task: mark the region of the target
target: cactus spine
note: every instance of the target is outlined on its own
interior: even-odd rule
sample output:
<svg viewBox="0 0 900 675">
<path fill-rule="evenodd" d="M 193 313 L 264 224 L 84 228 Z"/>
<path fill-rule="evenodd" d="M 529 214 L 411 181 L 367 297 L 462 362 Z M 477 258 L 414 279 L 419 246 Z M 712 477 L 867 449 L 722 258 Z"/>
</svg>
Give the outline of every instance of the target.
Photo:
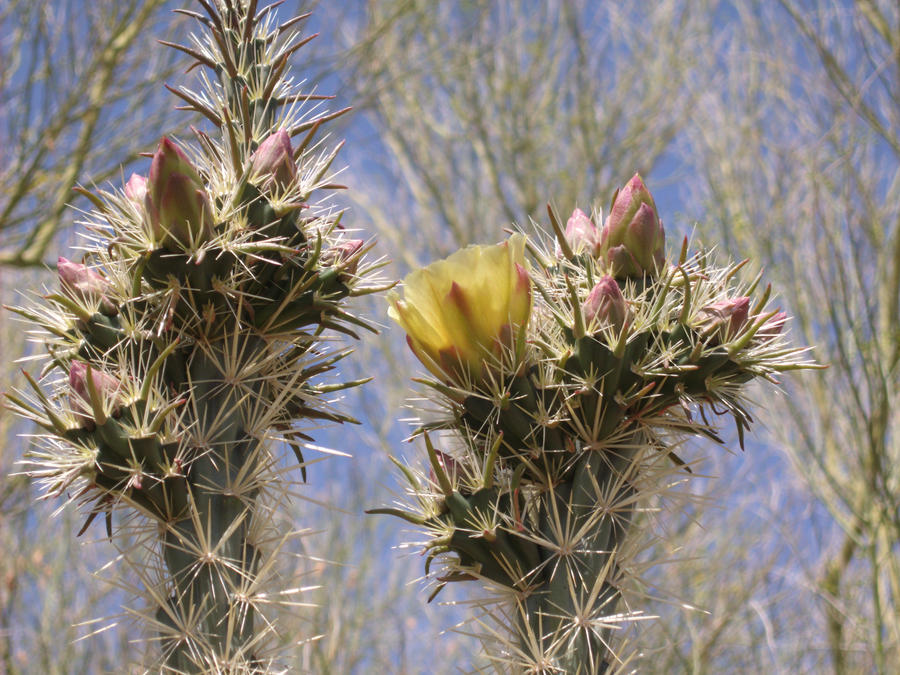
<svg viewBox="0 0 900 675">
<path fill-rule="evenodd" d="M 507 273 L 479 247 L 466 249 L 407 277 L 403 297 L 392 293 L 390 314 L 404 327 L 413 350 L 431 372 L 417 432 L 427 449 L 428 463 L 398 464 L 409 484 L 404 507 L 372 510 L 401 517 L 425 531 L 426 573 L 436 584 L 434 595 L 448 582 L 478 580 L 490 590 L 477 617 L 487 654 L 499 672 L 590 674 L 621 669 L 629 658 L 616 647 L 616 629 L 640 617 L 640 609 L 622 602 L 637 548 L 636 515 L 651 496 L 664 493 L 673 477 L 691 470 L 673 451 L 682 437 L 699 434 L 720 442 L 707 411 L 732 416 L 741 438 L 751 422 L 742 393 L 744 384 L 755 378 L 772 379 L 777 372 L 815 366 L 781 334 L 786 315 L 766 308 L 770 290 L 757 294 L 759 278 L 748 284 L 736 280 L 742 264 L 717 267 L 704 252 L 688 258 L 686 240 L 677 263 L 665 262 L 663 229 L 648 191 L 637 175 L 620 193 L 602 230 L 577 208 L 565 229 L 550 211 L 556 243 L 531 242 L 527 282 L 505 297 L 498 281 Z M 457 337 L 482 335 L 477 347 Z M 531 312 L 512 309 L 527 297 Z M 483 279 L 491 279 L 493 292 L 485 295 Z M 503 246 L 514 247 L 523 235 L 515 235 Z M 481 358 L 478 368 L 468 364 L 475 353 Z M 492 331 L 480 331 L 493 315 Z"/>
<path fill-rule="evenodd" d="M 326 149 L 317 135 L 327 121 L 342 113 L 321 111 L 323 97 L 302 92 L 289 77 L 289 57 L 308 40 L 298 32 L 305 15 L 276 25 L 272 6 L 259 10 L 256 0 L 198 0 L 203 12 L 177 10 L 196 19 L 206 32 L 180 48 L 201 66 L 199 91 L 171 90 L 211 123 L 210 131 L 196 130 L 193 148 L 164 138 L 153 157 L 148 177 L 133 176 L 122 189 L 90 195 L 96 209 L 89 216 L 86 264 L 60 259 L 60 289 L 16 310 L 33 324 L 48 358 L 37 379 L 26 373 L 31 389 L 9 394 L 9 407 L 43 427 L 26 461 L 48 497 L 65 495 L 88 511 L 86 526 L 103 513 L 111 537 L 114 511 L 132 549 L 125 556 L 134 566 L 147 607 L 135 609 L 150 636 L 150 667 L 165 672 L 267 672 L 277 664 L 275 647 L 284 641 L 268 608 L 278 604 L 269 592 L 278 573 L 277 553 L 287 540 L 275 516 L 300 476 L 284 471 L 295 459 L 303 474 L 311 424 L 353 421 L 333 406 L 332 393 L 362 383 L 327 380 L 349 350 L 330 346 L 329 333 L 349 334 L 370 324 L 345 310 L 345 298 L 379 290 L 371 274 L 381 265 L 362 260 L 371 246 L 348 237 L 328 199 L 337 149 Z M 290 460 L 278 450 L 291 447 Z"/>
</svg>

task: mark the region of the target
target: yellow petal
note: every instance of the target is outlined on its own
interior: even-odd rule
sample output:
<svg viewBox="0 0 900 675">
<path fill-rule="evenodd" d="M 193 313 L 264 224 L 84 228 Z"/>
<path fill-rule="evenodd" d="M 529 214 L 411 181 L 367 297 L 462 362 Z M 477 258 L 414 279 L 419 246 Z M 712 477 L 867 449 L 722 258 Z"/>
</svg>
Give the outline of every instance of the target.
<svg viewBox="0 0 900 675">
<path fill-rule="evenodd" d="M 403 300 L 395 300 L 389 310 L 389 315 L 396 320 L 411 338 L 434 359 L 440 350 L 452 344 L 451 338 L 447 333 L 441 316 L 428 311 L 428 305 L 413 305 Z"/>
<path fill-rule="evenodd" d="M 531 305 L 530 281 L 525 270 L 525 235 L 515 234 L 506 242 L 491 246 L 469 246 L 408 275 L 404 281 L 402 300 L 396 293 L 389 294 L 389 316 L 400 324 L 408 334 L 410 345 L 417 357 L 433 372 L 440 368 L 451 380 L 463 374 L 477 379 L 481 374 L 483 361 L 495 354 L 498 341 L 507 344 L 512 336 L 511 324 L 522 330 L 527 323 Z"/>
</svg>

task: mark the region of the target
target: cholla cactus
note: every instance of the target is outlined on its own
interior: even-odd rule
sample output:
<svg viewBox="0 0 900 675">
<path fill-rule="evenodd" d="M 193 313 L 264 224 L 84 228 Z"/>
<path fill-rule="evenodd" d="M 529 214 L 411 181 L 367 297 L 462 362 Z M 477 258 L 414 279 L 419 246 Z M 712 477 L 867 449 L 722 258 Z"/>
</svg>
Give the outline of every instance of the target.
<svg viewBox="0 0 900 675">
<path fill-rule="evenodd" d="M 152 158 L 148 177 L 133 175 L 122 189 L 91 195 L 96 210 L 87 219 L 89 245 L 83 264 L 59 258 L 59 290 L 17 311 L 31 322 L 48 358 L 37 379 L 26 373 L 32 390 L 9 393 L 10 407 L 43 428 L 25 462 L 47 497 L 64 496 L 87 510 L 87 524 L 104 513 L 111 537 L 114 518 L 131 548 L 124 555 L 134 566 L 147 605 L 132 611 L 145 621 L 150 640 L 150 667 L 167 672 L 269 672 L 275 647 L 312 636 L 280 636 L 269 607 L 293 600 L 271 584 L 279 569 L 275 556 L 286 540 L 275 517 L 298 478 L 287 474 L 285 464 L 296 459 L 305 479 L 304 454 L 310 445 L 309 429 L 324 420 L 341 423 L 352 419 L 333 407 L 332 392 L 361 383 L 324 380 L 348 351 L 327 346 L 329 331 L 354 336 L 353 328 L 370 326 L 344 309 L 345 298 L 378 290 L 370 273 L 381 265 L 364 260 L 371 246 L 347 236 L 328 201 L 335 150 L 326 150 L 315 134 L 336 114 L 319 110 L 321 97 L 300 92 L 287 75 L 288 57 L 306 42 L 295 29 L 302 16 L 277 26 L 271 6 L 258 12 L 256 1 L 200 1 L 206 15 L 188 11 L 207 31 L 182 50 L 210 70 L 201 74 L 199 92 L 180 89 L 174 92 L 212 123 L 214 134 L 198 130 L 194 147 L 164 137 Z M 289 447 L 296 453 L 288 459 L 278 449 Z"/>
<path fill-rule="evenodd" d="M 449 581 L 480 580 L 493 591 L 476 620 L 483 626 L 487 652 L 500 672 L 589 674 L 621 668 L 625 659 L 613 642 L 613 629 L 641 616 L 639 608 L 622 606 L 622 594 L 634 562 L 634 515 L 649 496 L 663 493 L 673 474 L 691 470 L 673 451 L 681 437 L 698 434 L 720 441 L 706 413 L 731 414 L 741 437 L 751 422 L 742 394 L 744 384 L 756 378 L 774 380 L 775 373 L 813 366 L 800 349 L 789 347 L 781 331 L 787 316 L 767 307 L 769 288 L 755 298 L 759 279 L 748 284 L 735 281 L 740 264 L 717 268 L 703 252 L 687 259 L 687 241 L 676 264 L 665 263 L 663 232 L 653 201 L 637 175 L 618 196 L 602 232 L 577 208 L 564 231 L 551 212 L 557 242 L 554 247 L 530 245 L 532 264 L 525 266 L 525 235 L 516 234 L 499 246 L 467 248 L 406 277 L 403 297 L 392 293 L 389 313 L 405 329 L 414 352 L 430 371 L 422 424 L 414 435 L 423 437 L 429 460 L 425 465 L 399 465 L 410 485 L 403 507 L 374 510 L 405 518 L 425 531 L 426 571 L 440 588 Z"/>
</svg>

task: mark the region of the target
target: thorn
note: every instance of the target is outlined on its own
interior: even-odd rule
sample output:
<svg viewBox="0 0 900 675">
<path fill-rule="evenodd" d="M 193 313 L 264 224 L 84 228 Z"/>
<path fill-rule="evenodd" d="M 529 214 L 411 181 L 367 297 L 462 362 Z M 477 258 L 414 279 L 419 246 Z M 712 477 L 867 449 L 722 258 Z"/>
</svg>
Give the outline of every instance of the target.
<svg viewBox="0 0 900 675">
<path fill-rule="evenodd" d="M 426 603 L 431 603 L 435 598 L 443 589 L 446 585 L 446 582 L 441 582 L 437 587 L 429 596 Z"/>
<path fill-rule="evenodd" d="M 84 523 L 78 532 L 77 531 L 76 537 L 81 537 L 96 517 L 100 511 L 96 510 L 92 510 L 88 516 Z"/>
<path fill-rule="evenodd" d="M 667 453 L 669 458 L 679 467 L 682 468 L 690 474 L 694 474 L 689 464 L 682 459 L 673 451 L 669 450 Z"/>
<path fill-rule="evenodd" d="M 550 218 L 551 226 L 552 226 L 561 250 L 566 258 L 571 261 L 574 257 L 574 253 L 566 240 L 564 231 L 549 201 L 547 204 L 547 211 Z"/>
<path fill-rule="evenodd" d="M 289 19 L 283 23 L 278 27 L 277 31 L 279 35 L 283 33 L 295 24 L 307 18 L 311 15 L 311 12 L 306 12 L 308 13 L 301 14 Z M 263 11 L 268 11 L 268 7 Z"/>
</svg>

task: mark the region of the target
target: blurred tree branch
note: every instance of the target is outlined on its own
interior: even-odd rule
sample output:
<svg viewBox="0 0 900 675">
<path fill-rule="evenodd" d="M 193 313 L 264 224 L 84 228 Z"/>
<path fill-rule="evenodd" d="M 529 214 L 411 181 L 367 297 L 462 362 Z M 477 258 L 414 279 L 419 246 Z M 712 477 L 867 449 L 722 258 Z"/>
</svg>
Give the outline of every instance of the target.
<svg viewBox="0 0 900 675">
<path fill-rule="evenodd" d="M 793 452 L 797 466 L 843 533 L 825 544 L 825 557 L 809 581 L 819 590 L 833 673 L 888 672 L 900 659 L 900 479 L 895 468 L 900 461 L 897 404 L 900 399 L 900 153 L 900 8 L 894 3 L 865 0 L 847 4 L 815 3 L 811 6 L 781 0 L 783 15 L 763 3 L 741 12 L 741 26 L 752 49 L 729 54 L 727 92 L 718 100 L 710 93 L 706 98 L 715 123 L 696 131 L 711 218 L 728 232 L 736 248 L 776 273 L 784 285 L 800 339 L 818 345 L 818 357 L 832 365 L 823 377 L 806 378 L 801 387 L 791 387 L 785 399 L 793 414 L 773 420 L 773 435 Z M 775 58 L 765 49 L 777 39 L 783 47 Z M 797 31 L 795 39 L 784 31 L 786 17 Z"/>
<path fill-rule="evenodd" d="M 41 265 L 55 233 L 68 221 L 66 211 L 69 203 L 79 204 L 72 187 L 100 183 L 120 172 L 156 139 L 173 105 L 159 82 L 175 70 L 172 51 L 155 48 L 155 40 L 174 28 L 170 10 L 180 4 L 165 0 L 103 0 L 87 3 L 69 0 L 45 4 L 11 0 L 0 18 L 0 58 L 6 65 L 0 76 L 0 165 L 0 264 L 23 267 Z"/>
<path fill-rule="evenodd" d="M 347 82 L 358 90 L 356 95 L 379 139 L 368 152 L 367 173 L 384 175 L 391 184 L 361 191 L 364 211 L 373 218 L 387 244 L 406 267 L 458 246 L 497 236 L 503 226 L 538 216 L 551 198 L 568 207 L 578 201 L 588 209 L 597 198 L 607 199 L 626 173 L 651 172 L 691 114 L 693 95 L 684 83 L 692 77 L 699 51 L 689 48 L 707 29 L 706 3 L 665 1 L 646 11 L 605 3 L 514 0 L 434 3 L 426 0 L 367 0 L 365 24 L 356 32 L 348 31 L 355 66 Z"/>
</svg>

